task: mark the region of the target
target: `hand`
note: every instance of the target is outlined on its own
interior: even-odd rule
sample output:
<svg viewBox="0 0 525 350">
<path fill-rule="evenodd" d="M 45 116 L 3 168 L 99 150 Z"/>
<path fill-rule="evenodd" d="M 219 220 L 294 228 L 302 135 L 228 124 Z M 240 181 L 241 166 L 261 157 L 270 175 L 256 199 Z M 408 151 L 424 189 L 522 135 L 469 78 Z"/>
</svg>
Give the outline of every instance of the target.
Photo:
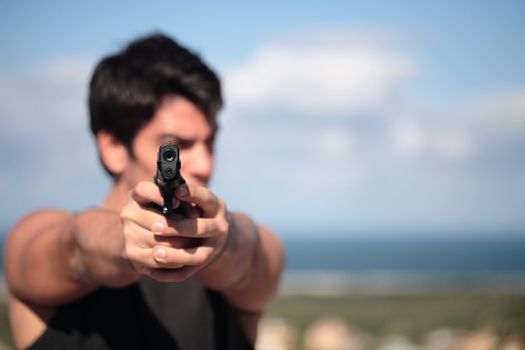
<svg viewBox="0 0 525 350">
<path fill-rule="evenodd" d="M 174 282 L 183 281 L 203 268 L 218 257 L 225 247 L 228 235 L 230 223 L 229 214 L 226 209 L 225 203 L 204 187 L 192 185 L 183 185 L 175 192 L 174 207 L 178 206 L 181 199 L 190 206 L 185 210 L 188 217 L 175 216 L 167 218 L 157 210 L 151 208 L 151 204 L 162 205 L 163 199 L 159 188 L 153 182 L 140 182 L 130 193 L 130 198 L 121 212 L 124 236 L 124 255 L 136 271 L 146 274 L 159 281 Z"/>
</svg>

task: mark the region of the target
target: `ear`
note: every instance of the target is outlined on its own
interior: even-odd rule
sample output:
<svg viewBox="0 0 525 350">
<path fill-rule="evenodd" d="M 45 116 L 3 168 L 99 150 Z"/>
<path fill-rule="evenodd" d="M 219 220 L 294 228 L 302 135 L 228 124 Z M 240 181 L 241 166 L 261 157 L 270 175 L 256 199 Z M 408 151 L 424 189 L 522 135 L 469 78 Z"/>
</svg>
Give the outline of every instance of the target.
<svg viewBox="0 0 525 350">
<path fill-rule="evenodd" d="M 96 138 L 101 159 L 109 171 L 116 175 L 120 175 L 127 168 L 129 160 L 129 156 L 127 148 L 117 139 L 114 136 L 103 130 L 102 130 L 97 133 Z"/>
</svg>

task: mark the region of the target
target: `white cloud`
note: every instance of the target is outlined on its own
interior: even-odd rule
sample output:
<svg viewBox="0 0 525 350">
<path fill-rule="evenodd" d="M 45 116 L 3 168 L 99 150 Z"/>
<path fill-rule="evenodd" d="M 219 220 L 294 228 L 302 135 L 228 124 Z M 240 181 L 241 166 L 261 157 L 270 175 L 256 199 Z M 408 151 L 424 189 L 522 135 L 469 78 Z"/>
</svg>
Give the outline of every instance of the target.
<svg viewBox="0 0 525 350">
<path fill-rule="evenodd" d="M 467 158 L 473 155 L 476 149 L 476 145 L 469 134 L 463 127 L 444 122 L 444 127 L 436 127 L 428 123 L 425 125 L 425 120 L 413 121 L 400 120 L 394 122 L 390 130 L 390 138 L 395 155 L 408 158 L 412 158 L 422 156 L 435 155 L 445 159 L 455 159 L 459 160 Z"/>
<path fill-rule="evenodd" d="M 232 198 L 232 206 L 267 219 L 308 226 L 312 222 L 342 225 L 348 221 L 364 226 L 373 222 L 428 223 L 450 220 L 478 222 L 479 212 L 487 212 L 486 221 L 504 218 L 509 208 L 521 208 L 510 204 L 497 212 L 492 202 L 475 200 L 486 194 L 501 193 L 501 203 L 519 202 L 513 188 L 507 191 L 485 175 L 492 164 L 474 164 L 477 168 L 457 167 L 458 162 L 438 162 L 444 160 L 476 161 L 476 157 L 499 141 L 496 157 L 502 158 L 497 169 L 504 168 L 509 160 L 499 155 L 525 137 L 525 89 L 519 87 L 489 93 L 473 101 L 463 101 L 457 106 L 422 101 L 398 89 L 416 70 L 417 65 L 409 54 L 399 54 L 380 45 L 334 40 L 321 43 L 318 39 L 297 44 L 273 43 L 262 46 L 249 60 L 225 74 L 228 112 L 236 118 L 224 119 L 224 133 L 220 138 L 216 187 L 219 194 Z M 49 205 L 76 208 L 97 203 L 108 184 L 97 162 L 87 127 L 87 115 L 85 102 L 89 65 L 80 60 L 62 60 L 21 76 L 0 79 L 0 144 L 15 150 L 0 179 L 0 189 L 4 198 L 24 197 L 20 204 L 6 203 L 0 211 L 13 218 L 30 209 L 26 206 Z M 18 148 L 18 141 L 38 141 L 38 150 L 50 158 L 37 164 L 40 174 L 33 187 L 18 189 L 8 184 L 17 182 L 30 183 L 19 170 L 25 167 L 18 159 L 32 147 Z M 237 107 L 247 107 L 260 113 L 241 119 Z M 270 106 L 281 118 L 266 118 L 265 109 Z M 336 117 L 364 111 L 364 115 L 351 119 Z M 430 159 L 436 167 L 420 166 Z M 337 118 L 310 118 L 312 114 Z M 399 156 L 409 158 L 410 162 L 399 162 Z"/>
<path fill-rule="evenodd" d="M 88 129 L 86 97 L 90 66 L 82 60 L 74 59 L 61 59 L 38 67 L 33 67 L 31 71 L 18 72 L 3 76 L 0 81 L 0 156 L 5 157 L 2 180 L 6 185 L 0 188 L 3 198 L 20 198 L 17 202 L 0 204 L 0 211 L 6 215 L 6 220 L 19 217 L 24 213 L 42 206 L 49 206 L 73 209 L 96 204 L 100 199 L 107 182 L 97 163 L 95 148 Z"/>
<path fill-rule="evenodd" d="M 480 97 L 472 102 L 472 112 L 476 117 L 485 121 L 488 121 L 512 128 L 518 127 L 524 130 L 525 126 L 525 87 L 518 87 L 511 87 L 490 93 Z"/>
<path fill-rule="evenodd" d="M 433 138 L 433 142 L 432 146 L 434 151 L 439 155 L 451 159 L 464 159 L 472 155 L 475 151 L 475 146 L 472 140 L 464 133 L 459 130 L 451 129 L 453 130 L 448 130 L 435 134 Z"/>
<path fill-rule="evenodd" d="M 499 222 L 523 222 L 516 216 L 510 221 L 518 196 L 508 189 L 521 181 L 514 177 L 504 184 L 498 177 L 517 167 L 503 152 L 515 152 L 517 139 L 525 138 L 523 124 L 525 94 L 521 88 L 490 92 L 474 101 L 461 100 L 456 104 L 441 100 L 434 102 L 431 95 L 425 95 L 425 86 L 418 85 L 417 95 L 402 84 L 416 73 L 418 65 L 410 54 L 399 54 L 371 40 L 368 45 L 355 41 L 317 40 L 289 40 L 263 45 L 248 60 L 225 73 L 229 117 L 226 124 L 237 125 L 238 137 L 229 137 L 223 141 L 229 152 L 244 153 L 225 166 L 241 174 L 235 181 L 220 181 L 220 190 L 227 192 L 235 186 L 251 190 L 238 200 L 239 206 L 249 203 L 248 210 L 268 219 L 291 223 L 346 223 L 354 225 L 434 225 L 479 224 Z M 273 187 L 271 192 L 259 188 L 252 179 L 253 169 L 257 169 L 257 179 Z M 508 206 L 503 210 L 488 200 L 478 200 L 485 197 L 499 199 Z M 272 193 L 282 194 L 275 203 Z"/>
<path fill-rule="evenodd" d="M 303 38 L 300 45 L 293 41 L 267 44 L 258 49 L 248 61 L 226 72 L 225 76 L 225 90 L 227 99 L 233 107 L 247 106 L 257 108 L 268 106 L 280 106 L 302 113 L 327 115 L 375 110 L 385 102 L 402 82 L 416 73 L 416 63 L 408 55 L 397 53 L 375 45 L 362 45 L 353 41 L 343 40 L 327 43 L 316 39 L 306 43 Z"/>
<path fill-rule="evenodd" d="M 1 98 L 0 111 L 2 127 L 2 133 L 27 139 L 34 139 L 43 133 L 55 133 L 59 134 L 68 131 L 84 130 L 86 123 L 86 91 L 89 74 L 89 65 L 78 59 L 62 59 L 40 67 L 35 67 L 33 71 L 21 73 L 0 79 L 0 88 Z"/>
<path fill-rule="evenodd" d="M 292 181 L 300 188 L 308 188 L 309 192 L 317 194 L 327 191 L 335 191 L 352 185 L 358 180 L 359 176 L 363 169 L 357 156 L 354 149 L 357 144 L 357 138 L 347 130 L 328 128 L 323 130 L 318 130 L 313 140 L 311 156 L 306 158 L 302 163 L 297 166 L 296 171 L 292 175 Z"/>
<path fill-rule="evenodd" d="M 347 157 L 356 143 L 356 139 L 355 135 L 351 135 L 350 132 L 339 129 L 328 129 L 319 133 L 315 138 L 313 144 L 313 151 L 322 157 L 329 157 L 339 159 Z"/>
<path fill-rule="evenodd" d="M 439 112 L 444 116 L 452 116 L 453 118 L 442 118 L 432 122 L 427 121 L 431 146 L 432 150 L 439 155 L 446 158 L 465 159 L 489 151 L 495 147 L 499 147 L 499 152 L 516 152 L 513 149 L 520 140 L 525 140 L 525 88 L 519 86 L 509 87 L 502 89 L 495 89 L 453 108 L 442 107 Z"/>
<path fill-rule="evenodd" d="M 472 139 L 477 149 L 486 151 L 492 149 L 507 150 L 508 153 L 516 153 L 515 147 L 520 143 L 523 148 L 525 145 L 525 86 L 514 86 L 490 92 L 478 97 L 469 103 L 465 110 L 467 115 L 464 128 L 472 134 Z M 514 145 L 512 149 L 506 145 Z"/>
<path fill-rule="evenodd" d="M 420 125 L 413 121 L 400 121 L 394 125 L 390 131 L 391 140 L 395 154 L 410 157 L 416 156 L 422 153 L 427 145 L 428 139 Z"/>
<path fill-rule="evenodd" d="M 464 160 L 475 156 L 496 146 L 506 148 L 505 144 L 511 145 L 521 138 L 525 139 L 525 88 L 519 87 L 510 87 L 505 89 L 491 91 L 456 106 L 444 105 L 433 105 L 427 102 L 426 106 L 419 105 L 415 108 L 409 105 L 403 107 L 408 110 L 416 109 L 418 113 L 412 113 L 409 119 L 385 114 L 381 118 L 385 124 L 389 124 L 389 138 L 396 155 L 407 157 L 425 156 L 432 155 L 444 159 Z"/>
</svg>

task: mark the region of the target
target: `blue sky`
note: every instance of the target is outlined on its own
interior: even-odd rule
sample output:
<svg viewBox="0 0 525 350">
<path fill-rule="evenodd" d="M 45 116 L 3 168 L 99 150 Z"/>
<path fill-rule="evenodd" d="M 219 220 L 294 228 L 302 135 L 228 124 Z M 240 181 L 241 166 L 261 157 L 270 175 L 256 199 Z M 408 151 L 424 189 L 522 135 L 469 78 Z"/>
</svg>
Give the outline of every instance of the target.
<svg viewBox="0 0 525 350">
<path fill-rule="evenodd" d="M 100 203 L 110 183 L 98 165 L 91 137 L 87 131 L 86 86 L 92 68 L 102 56 L 120 49 L 129 39 L 156 30 L 164 31 L 196 51 L 222 76 L 227 105 L 221 116 L 223 128 L 218 144 L 217 169 L 211 188 L 233 208 L 246 211 L 265 224 L 289 235 L 318 232 L 354 235 L 375 231 L 394 235 L 410 232 L 417 234 L 454 230 L 470 234 L 485 231 L 499 236 L 509 229 L 525 236 L 525 46 L 524 3 L 520 1 L 462 1 L 422 2 L 416 1 L 336 2 L 297 1 L 253 3 L 241 2 L 157 2 L 148 4 L 136 1 L 95 2 L 74 4 L 62 0 L 51 3 L 2 2 L 0 14 L 0 189 L 0 227 L 10 228 L 25 212 L 46 206 L 80 210 Z M 37 152 L 43 157 L 30 163 L 25 158 Z"/>
</svg>

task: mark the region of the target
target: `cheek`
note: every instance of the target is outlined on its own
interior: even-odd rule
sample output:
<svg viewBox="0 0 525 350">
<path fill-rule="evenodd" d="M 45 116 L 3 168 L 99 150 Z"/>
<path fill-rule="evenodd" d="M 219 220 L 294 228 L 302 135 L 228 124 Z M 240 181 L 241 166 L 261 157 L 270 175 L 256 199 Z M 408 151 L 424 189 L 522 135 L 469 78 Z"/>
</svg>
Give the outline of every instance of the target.
<svg viewBox="0 0 525 350">
<path fill-rule="evenodd" d="M 144 176 L 151 177 L 155 175 L 157 164 L 157 155 L 158 149 L 152 149 L 148 150 L 144 149 L 139 151 L 141 152 L 136 154 L 136 158 L 134 163 L 137 174 Z"/>
<path fill-rule="evenodd" d="M 151 166 L 151 162 L 139 161 L 136 160 L 131 163 L 126 173 L 126 177 L 127 181 L 126 181 L 131 188 L 135 186 L 138 182 L 143 181 L 152 181 L 156 171 L 156 158 Z"/>
<path fill-rule="evenodd" d="M 186 170 L 188 162 L 189 157 L 188 156 L 187 151 L 180 151 L 179 158 L 180 156 L 181 166 L 181 172 L 183 172 Z"/>
</svg>

